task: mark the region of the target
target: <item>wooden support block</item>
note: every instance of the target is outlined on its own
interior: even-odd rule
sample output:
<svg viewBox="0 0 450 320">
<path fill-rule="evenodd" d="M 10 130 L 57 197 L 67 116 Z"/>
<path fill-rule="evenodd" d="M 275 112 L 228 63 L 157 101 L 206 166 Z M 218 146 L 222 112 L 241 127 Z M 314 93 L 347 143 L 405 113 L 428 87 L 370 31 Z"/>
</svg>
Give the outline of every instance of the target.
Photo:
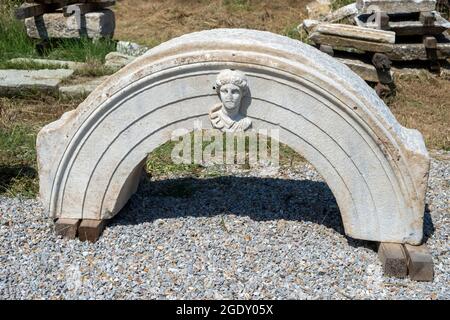
<svg viewBox="0 0 450 320">
<path fill-rule="evenodd" d="M 379 82 L 382 84 L 389 84 L 393 83 L 393 79 L 390 70 L 392 63 L 390 59 L 384 54 L 379 53 L 375 53 L 372 58 L 372 62 L 376 69 L 378 77 Z"/>
<path fill-rule="evenodd" d="M 76 12 L 80 14 L 87 14 L 85 13 L 96 11 L 111 6 L 115 4 L 115 1 L 104 1 L 102 2 L 76 3 L 64 7 L 63 10 L 63 15 L 66 17 L 70 16 Z"/>
<path fill-rule="evenodd" d="M 432 281 L 434 274 L 434 266 L 431 255 L 426 245 L 416 246 L 405 244 L 404 246 L 407 258 L 409 273 L 411 280 L 420 281 Z"/>
<path fill-rule="evenodd" d="M 392 65 L 392 63 L 390 59 L 384 54 L 380 53 L 375 53 L 372 58 L 372 62 L 376 69 L 390 69 Z"/>
<path fill-rule="evenodd" d="M 43 35 L 44 40 L 41 41 L 35 45 L 35 49 L 38 55 L 40 56 L 44 56 L 47 51 L 50 50 L 51 46 L 51 45 L 48 39 L 44 38 L 44 36 Z"/>
<path fill-rule="evenodd" d="M 15 10 L 15 15 L 16 19 L 20 19 L 18 20 L 24 19 L 29 17 L 41 15 L 45 13 L 45 6 L 41 4 L 37 4 L 33 3 L 34 4 L 24 4 Z"/>
<path fill-rule="evenodd" d="M 425 48 L 430 49 L 437 49 L 437 41 L 435 37 L 431 36 L 425 36 L 424 38 L 423 36 L 423 41 Z"/>
<path fill-rule="evenodd" d="M 433 72 L 440 73 L 440 64 L 438 60 L 437 44 L 437 40 L 435 37 L 431 36 L 423 36 L 423 41 L 427 56 L 427 58 L 430 62 L 430 71 Z"/>
<path fill-rule="evenodd" d="M 103 230 L 104 226 L 104 220 L 93 220 L 83 219 L 80 224 L 78 230 L 78 236 L 81 241 L 85 241 L 96 242 L 100 236 Z"/>
<path fill-rule="evenodd" d="M 394 243 L 380 243 L 379 247 L 378 252 L 379 257 L 383 265 L 384 271 L 385 276 L 391 276 L 395 277 L 402 278 L 406 277 L 408 269 L 407 266 L 407 259 L 405 254 L 403 248 L 402 244 Z"/>
<path fill-rule="evenodd" d="M 53 3 L 49 4 L 39 3 L 25 3 L 15 10 L 15 15 L 16 19 L 20 19 L 18 20 L 25 19 L 31 17 L 39 16 L 46 13 L 53 12 L 62 7 L 63 7 L 64 3 Z"/>
<path fill-rule="evenodd" d="M 319 46 L 319 50 L 331 56 L 334 56 L 334 51 L 332 47 L 328 45 L 324 45 L 322 44 Z"/>
<path fill-rule="evenodd" d="M 57 235 L 60 235 L 68 239 L 75 239 L 77 234 L 78 229 L 80 224 L 81 219 L 68 219 L 62 218 L 64 219 L 58 219 L 55 223 L 55 231 Z"/>
<path fill-rule="evenodd" d="M 379 15 L 379 28 L 382 30 L 389 30 L 389 17 L 387 13 L 386 12 L 383 12 L 379 13 L 375 13 Z"/>
<path fill-rule="evenodd" d="M 419 21 L 426 27 L 433 26 L 436 20 L 436 18 L 432 12 L 421 12 L 419 17 Z"/>
</svg>

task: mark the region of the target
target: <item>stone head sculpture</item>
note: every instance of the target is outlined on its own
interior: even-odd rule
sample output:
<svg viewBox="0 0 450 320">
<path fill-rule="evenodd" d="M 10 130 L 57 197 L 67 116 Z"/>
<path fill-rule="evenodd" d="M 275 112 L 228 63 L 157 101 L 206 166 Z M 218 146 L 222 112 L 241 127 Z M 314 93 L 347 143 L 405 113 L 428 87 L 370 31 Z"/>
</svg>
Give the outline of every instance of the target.
<svg viewBox="0 0 450 320">
<path fill-rule="evenodd" d="M 213 127 L 221 130 L 227 132 L 243 131 L 247 129 L 251 126 L 251 120 L 240 113 L 241 110 L 242 100 L 248 93 L 248 81 L 246 76 L 241 71 L 226 69 L 219 73 L 216 79 L 215 89 L 221 101 L 221 103 L 214 106 L 209 112 L 209 116 Z"/>
</svg>

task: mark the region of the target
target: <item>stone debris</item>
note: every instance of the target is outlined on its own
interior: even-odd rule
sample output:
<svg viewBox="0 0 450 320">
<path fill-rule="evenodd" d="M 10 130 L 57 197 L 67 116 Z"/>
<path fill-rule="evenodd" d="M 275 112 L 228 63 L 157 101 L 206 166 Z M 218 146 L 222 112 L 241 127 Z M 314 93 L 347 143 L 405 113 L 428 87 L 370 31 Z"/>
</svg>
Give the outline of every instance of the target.
<svg viewBox="0 0 450 320">
<path fill-rule="evenodd" d="M 45 69 L 43 70 L 0 70 L 0 94 L 15 94 L 30 90 L 35 90 L 51 92 L 57 92 L 61 81 L 70 77 L 75 72 L 70 69 L 59 69 L 51 70 Z"/>
<path fill-rule="evenodd" d="M 108 76 L 104 76 L 104 77 L 95 78 L 91 80 L 82 83 L 60 86 L 59 91 L 63 96 L 73 97 L 80 96 L 88 95 L 89 94 L 97 88 L 104 80 L 108 78 Z"/>
<path fill-rule="evenodd" d="M 387 85 L 392 92 L 395 88 L 390 70 L 391 62 L 379 67 L 373 63 L 378 75 L 378 80 L 373 78 L 373 73 L 365 64 L 377 54 L 383 54 L 383 59 L 393 62 L 400 61 L 405 61 L 413 63 L 417 61 L 427 61 L 430 71 L 440 73 L 440 67 L 450 56 L 450 37 L 446 32 L 450 27 L 450 23 L 435 10 L 436 0 L 358 0 L 356 4 L 346 6 L 330 13 L 328 16 L 315 19 L 308 19 L 303 22 L 302 27 L 308 34 L 308 39 L 314 43 L 319 49 L 326 53 L 339 58 L 367 81 Z M 348 21 L 353 25 L 336 24 L 327 21 L 340 21 L 346 17 L 353 17 L 353 21 Z M 362 64 L 355 64 L 355 59 L 360 59 Z"/>
<path fill-rule="evenodd" d="M 117 52 L 127 55 L 131 56 L 135 56 L 135 57 L 143 55 L 145 52 L 149 50 L 149 48 L 132 42 L 124 41 L 118 41 L 116 47 Z"/>
<path fill-rule="evenodd" d="M 350 19 L 354 17 L 358 12 L 358 10 L 356 6 L 356 3 L 352 3 L 350 4 L 342 7 L 332 12 L 331 12 L 323 18 L 323 21 L 334 23 L 346 19 Z"/>
<path fill-rule="evenodd" d="M 137 58 L 134 56 L 129 55 L 117 52 L 112 52 L 108 53 L 105 57 L 105 66 L 108 67 L 112 68 L 119 69 L 125 66 L 135 60 Z"/>
<path fill-rule="evenodd" d="M 363 79 L 366 81 L 371 82 L 378 82 L 378 74 L 376 69 L 372 64 L 366 63 L 358 59 L 344 58 L 335 58 L 339 61 L 343 63 L 348 66 L 351 70 L 357 74 Z M 392 76 L 392 72 L 391 70 L 391 74 Z"/>
<path fill-rule="evenodd" d="M 442 33 L 450 28 L 450 23 L 440 15 L 436 10 L 431 13 L 435 20 L 432 24 L 426 25 L 421 21 L 419 19 L 420 15 L 416 13 L 400 15 L 404 19 L 400 21 L 392 20 L 388 20 L 387 29 L 394 32 L 399 36 L 429 35 L 432 34 L 437 35 Z M 379 28 L 378 27 L 376 19 L 371 19 L 371 15 L 367 14 L 362 14 L 357 16 L 356 16 L 354 20 L 358 26 L 375 29 Z"/>
<path fill-rule="evenodd" d="M 11 63 L 16 63 L 20 64 L 20 63 L 41 65 L 45 67 L 46 66 L 58 67 L 68 69 L 77 70 L 82 69 L 86 67 L 86 64 L 81 62 L 68 61 L 56 60 L 41 59 L 23 58 L 15 58 L 8 61 Z"/>
<path fill-rule="evenodd" d="M 390 13 L 394 14 L 398 13 L 419 12 L 426 12 L 435 10 L 436 0 L 357 0 L 356 5 L 360 13 L 371 13 L 375 11 Z"/>
</svg>

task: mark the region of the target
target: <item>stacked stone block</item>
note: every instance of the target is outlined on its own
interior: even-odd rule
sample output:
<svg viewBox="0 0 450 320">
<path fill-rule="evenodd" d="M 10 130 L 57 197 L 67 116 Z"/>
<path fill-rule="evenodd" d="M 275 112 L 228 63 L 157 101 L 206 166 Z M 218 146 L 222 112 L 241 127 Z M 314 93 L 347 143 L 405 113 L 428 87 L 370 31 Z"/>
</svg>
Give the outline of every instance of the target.
<svg viewBox="0 0 450 320">
<path fill-rule="evenodd" d="M 67 0 L 28 0 L 23 5 L 16 10 L 16 18 L 20 19 L 24 19 L 27 30 L 27 34 L 31 38 L 46 40 L 53 38 L 78 38 L 85 37 L 93 39 L 104 38 L 113 38 L 115 27 L 115 17 L 113 11 L 107 8 L 115 4 L 115 1 L 107 0 L 77 0 L 73 1 Z"/>
</svg>

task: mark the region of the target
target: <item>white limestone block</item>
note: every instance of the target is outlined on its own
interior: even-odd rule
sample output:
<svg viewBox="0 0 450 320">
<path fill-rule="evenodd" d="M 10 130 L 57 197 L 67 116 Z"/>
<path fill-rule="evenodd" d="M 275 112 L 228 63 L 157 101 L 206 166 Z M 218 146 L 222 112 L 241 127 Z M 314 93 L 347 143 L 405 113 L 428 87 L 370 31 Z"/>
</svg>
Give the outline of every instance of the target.
<svg viewBox="0 0 450 320">
<path fill-rule="evenodd" d="M 18 70 L 10 69 L 8 70 L 0 70 L 0 94 L 9 94 L 20 93 L 28 90 L 49 91 L 53 92 L 58 90 L 58 87 L 61 81 L 71 76 L 74 71 L 69 69 L 58 69 L 50 70 L 46 69 L 42 70 Z"/>
<path fill-rule="evenodd" d="M 86 67 L 86 63 L 70 61 L 58 60 L 45 59 L 23 58 L 15 58 L 10 60 L 9 61 L 9 62 L 14 63 L 30 63 L 44 66 L 48 66 L 64 68 L 75 70 L 77 70 L 82 69 Z"/>
<path fill-rule="evenodd" d="M 105 57 L 105 65 L 106 67 L 117 68 L 121 68 L 130 63 L 137 57 L 117 52 L 109 52 Z"/>
<path fill-rule="evenodd" d="M 436 0 L 357 0 L 356 6 L 361 13 L 384 12 L 390 14 L 398 13 L 421 12 L 431 11 L 435 10 Z"/>
<path fill-rule="evenodd" d="M 74 14 L 68 17 L 64 17 L 62 13 L 58 12 L 54 13 L 49 13 L 36 17 L 26 18 L 25 22 L 27 33 L 30 38 L 42 39 L 55 38 L 79 38 L 82 36 L 86 36 L 93 39 L 104 38 L 113 38 L 115 27 L 115 19 L 114 12 L 108 9 L 98 11 L 86 13 L 79 19 L 76 14 Z"/>
<path fill-rule="evenodd" d="M 90 94 L 92 92 L 104 81 L 108 78 L 108 76 L 104 76 L 104 77 L 95 78 L 91 80 L 81 83 L 64 85 L 59 87 L 59 91 L 62 95 L 71 97 L 75 97 L 77 96 Z"/>
</svg>

